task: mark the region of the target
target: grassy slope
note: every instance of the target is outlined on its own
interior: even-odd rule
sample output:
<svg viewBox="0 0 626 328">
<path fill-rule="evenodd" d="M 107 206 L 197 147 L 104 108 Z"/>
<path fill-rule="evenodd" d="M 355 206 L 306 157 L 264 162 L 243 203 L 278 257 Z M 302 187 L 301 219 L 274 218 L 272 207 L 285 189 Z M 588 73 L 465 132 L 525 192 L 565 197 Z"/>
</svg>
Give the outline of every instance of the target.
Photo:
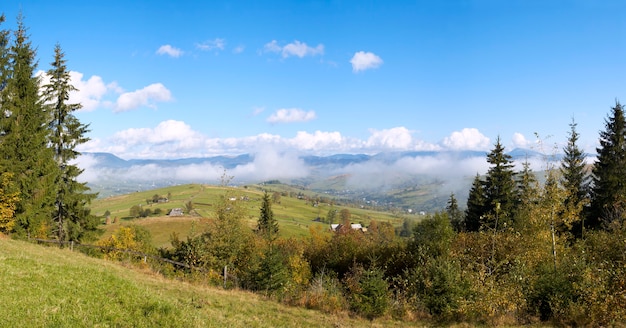
<svg viewBox="0 0 626 328">
<path fill-rule="evenodd" d="M 202 217 L 209 218 L 213 216 L 213 206 L 225 192 L 224 188 L 194 184 L 190 184 L 134 193 L 95 200 L 92 204 L 92 213 L 102 216 L 107 209 L 111 212 L 111 217 L 118 217 L 118 223 L 104 226 L 105 232 L 104 237 L 109 235 L 122 224 L 136 224 L 144 226 L 151 232 L 155 246 L 160 247 L 168 247 L 171 233 L 176 232 L 183 237 L 189 235 L 191 231 L 202 232 L 203 221 Z M 274 204 L 272 208 L 276 219 L 279 223 L 281 234 L 285 237 L 299 237 L 308 235 L 310 226 L 320 225 L 326 228 L 325 224 L 313 221 L 317 216 L 325 217 L 331 208 L 340 210 L 346 207 L 321 204 L 317 207 L 313 207 L 310 203 L 300 199 L 283 196 L 279 204 Z M 194 202 L 196 210 L 200 216 L 170 217 L 165 216 L 140 219 L 128 219 L 129 209 L 134 205 L 150 206 L 152 210 L 159 208 L 165 210 L 178 207 L 184 208 L 184 204 L 190 200 Z M 233 192 L 238 196 L 248 196 L 248 200 L 244 204 L 248 210 L 248 222 L 251 228 L 255 227 L 261 204 L 262 192 L 255 185 L 248 188 L 235 188 Z M 357 208 L 348 208 L 352 215 L 352 222 L 367 224 L 373 219 L 382 222 L 389 222 L 395 225 L 400 225 L 402 220 L 388 213 L 380 212 Z M 164 196 L 171 194 L 170 203 L 147 205 L 146 200 L 157 194 Z M 275 190 L 280 186 L 269 186 Z"/>
<path fill-rule="evenodd" d="M 405 326 L 409 324 L 392 321 L 379 320 L 372 322 L 354 319 L 344 315 L 328 315 L 316 311 L 282 305 L 248 292 L 230 291 L 194 285 L 178 281 L 168 280 L 155 275 L 123 267 L 113 262 L 88 257 L 79 253 L 0 238 L 0 305 L 0 326 L 7 327 L 255 327 L 371 327 Z"/>
</svg>

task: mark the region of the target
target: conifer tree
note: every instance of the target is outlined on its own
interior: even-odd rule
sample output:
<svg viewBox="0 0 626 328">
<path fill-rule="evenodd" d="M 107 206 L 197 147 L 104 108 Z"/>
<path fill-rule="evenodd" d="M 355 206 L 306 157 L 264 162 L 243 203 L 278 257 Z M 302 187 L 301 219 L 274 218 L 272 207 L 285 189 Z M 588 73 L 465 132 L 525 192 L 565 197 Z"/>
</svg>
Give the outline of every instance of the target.
<svg viewBox="0 0 626 328">
<path fill-rule="evenodd" d="M 516 203 L 515 220 L 515 224 L 514 228 L 518 231 L 522 231 L 529 228 L 533 207 L 539 202 L 540 191 L 539 184 L 535 175 L 530 166 L 530 163 L 526 160 L 523 164 L 523 169 L 517 176 L 517 191 L 518 199 Z"/>
<path fill-rule="evenodd" d="M 279 228 L 276 220 L 275 220 L 271 206 L 271 200 L 269 195 L 266 191 L 263 196 L 257 228 L 257 233 L 265 238 L 270 241 L 273 241 L 278 235 Z"/>
<path fill-rule="evenodd" d="M 617 101 L 615 105 L 611 110 L 611 113 L 605 121 L 605 130 L 600 132 L 600 147 L 596 148 L 598 156 L 592 172 L 592 178 L 593 186 L 591 192 L 591 203 L 590 214 L 587 219 L 585 225 L 591 228 L 597 228 L 601 227 L 602 222 L 608 223 L 618 219 L 623 219 L 626 209 L 626 122 L 622 105 Z"/>
<path fill-rule="evenodd" d="M 486 223 L 492 228 L 496 226 L 503 227 L 512 223 L 513 212 L 517 198 L 515 184 L 515 174 L 513 167 L 511 156 L 505 153 L 499 137 L 498 137 L 494 148 L 487 156 L 487 161 L 491 166 L 486 174 L 485 187 L 485 217 L 492 217 L 500 222 L 493 222 L 493 219 L 489 219 Z"/>
<path fill-rule="evenodd" d="M 561 177 L 560 183 L 566 192 L 566 197 L 564 203 L 566 209 L 577 216 L 573 221 L 579 221 L 583 207 L 587 205 L 589 189 L 588 176 L 585 169 L 585 160 L 586 156 L 583 151 L 579 148 L 577 142 L 580 136 L 576 130 L 577 125 L 572 118 L 567 145 L 563 148 L 564 154 L 560 167 Z"/>
<path fill-rule="evenodd" d="M 467 207 L 465 213 L 464 223 L 464 227 L 466 231 L 474 232 L 479 231 L 481 225 L 482 217 L 485 212 L 485 196 L 484 185 L 480 178 L 480 174 L 477 174 L 474 179 L 469 194 L 467 202 Z"/>
<path fill-rule="evenodd" d="M 0 169 L 4 172 L 13 171 L 15 185 L 21 192 L 19 201 L 16 207 L 16 215 L 17 223 L 15 229 L 18 233 L 29 234 L 34 237 L 47 237 L 50 231 L 50 216 L 55 200 L 55 192 L 54 183 L 59 173 L 58 168 L 54 162 L 52 150 L 48 147 L 50 114 L 46 110 L 39 94 L 39 80 L 34 74 L 37 64 L 35 58 L 35 51 L 31 46 L 23 20 L 20 14 L 12 45 L 9 49 L 8 56 L 7 84 L 2 93 L 2 108 L 5 115 L 2 126 L 2 141 L 0 145 Z"/>
<path fill-rule="evenodd" d="M 453 228 L 457 231 L 463 230 L 462 224 L 463 216 L 458 206 L 458 202 L 453 192 L 451 194 L 446 207 L 446 211 L 447 213 Z"/>
<path fill-rule="evenodd" d="M 486 175 L 485 181 L 482 181 L 478 175 L 475 177 L 468 199 L 468 206 L 466 211 L 465 224 L 467 231 L 477 231 L 483 228 L 488 228 L 492 229 L 496 227 L 500 228 L 511 224 L 513 219 L 513 213 L 517 197 L 516 193 L 515 176 L 511 156 L 504 153 L 504 148 L 501 143 L 499 136 L 494 147 L 494 148 L 487 156 L 487 161 L 491 166 Z"/>
<path fill-rule="evenodd" d="M 5 89 L 7 82 L 8 77 L 9 51 L 10 31 L 2 29 L 0 29 L 0 93 Z M 0 26 L 5 22 L 5 16 L 3 13 L 0 17 Z M 5 115 L 0 115 L 0 123 L 4 116 Z"/>
<path fill-rule="evenodd" d="M 71 91 L 76 90 L 70 81 L 70 76 L 61 46 L 57 44 L 55 48 L 55 53 L 51 68 L 46 72 L 50 83 L 44 86 L 44 95 L 47 107 L 52 116 L 49 126 L 51 131 L 50 140 L 56 163 L 61 172 L 55 184 L 57 189 L 55 210 L 53 214 L 53 219 L 55 223 L 55 232 L 58 239 L 62 241 L 71 240 L 79 240 L 92 237 L 99 223 L 99 219 L 91 214 L 87 206 L 96 195 L 92 193 L 88 193 L 89 189 L 86 184 L 78 182 L 77 178 L 84 171 L 73 164 L 69 164 L 80 155 L 76 150 L 77 146 L 89 140 L 85 135 L 88 131 L 88 126 L 81 123 L 73 113 L 81 108 L 81 104 L 74 104 L 68 103 Z"/>
</svg>

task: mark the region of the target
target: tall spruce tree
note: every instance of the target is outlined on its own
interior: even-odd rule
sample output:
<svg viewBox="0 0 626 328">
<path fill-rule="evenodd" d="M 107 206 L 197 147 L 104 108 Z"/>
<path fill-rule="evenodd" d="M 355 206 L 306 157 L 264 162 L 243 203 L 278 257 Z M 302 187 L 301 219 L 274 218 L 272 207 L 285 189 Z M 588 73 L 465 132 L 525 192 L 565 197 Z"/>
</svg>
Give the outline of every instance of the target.
<svg viewBox="0 0 626 328">
<path fill-rule="evenodd" d="M 268 193 L 266 191 L 263 196 L 257 228 L 257 233 L 268 240 L 272 241 L 277 238 L 279 229 L 277 221 L 274 217 L 273 212 L 271 206 L 271 199 Z"/>
<path fill-rule="evenodd" d="M 0 29 L 0 93 L 3 91 L 7 83 L 9 70 L 8 66 L 9 62 L 9 51 L 10 31 L 5 29 Z M 6 18 L 3 13 L 0 17 L 0 26 L 4 23 Z M 4 116 L 5 115 L 0 115 L 0 123 Z M 1 130 L 1 124 L 0 127 Z"/>
<path fill-rule="evenodd" d="M 464 223 L 464 227 L 466 231 L 474 232 L 479 231 L 482 223 L 482 217 L 485 212 L 485 195 L 484 184 L 481 179 L 479 174 L 477 174 L 474 179 L 469 194 L 467 202 L 467 207 L 465 212 Z"/>
<path fill-rule="evenodd" d="M 505 153 L 499 136 L 493 149 L 487 156 L 487 161 L 491 166 L 486 174 L 485 187 L 485 196 L 486 216 L 488 219 L 487 225 L 491 228 L 498 227 L 503 227 L 512 223 L 516 200 L 517 200 L 516 191 L 515 173 L 513 167 L 511 156 Z"/>
<path fill-rule="evenodd" d="M 516 203 L 515 220 L 514 228 L 518 231 L 523 231 L 529 228 L 530 224 L 533 207 L 539 202 L 540 195 L 540 188 L 536 177 L 530 166 L 530 164 L 527 159 L 522 165 L 523 167 L 522 171 L 517 174 L 517 192 L 518 198 Z"/>
<path fill-rule="evenodd" d="M 589 181 L 589 177 L 585 168 L 585 161 L 586 155 L 579 147 L 577 143 L 579 135 L 576 129 L 577 125 L 572 118 L 570 125 L 570 129 L 567 145 L 563 148 L 564 156 L 561 161 L 561 165 L 560 169 L 561 175 L 560 183 L 566 192 L 566 197 L 564 203 L 565 208 L 571 213 L 577 217 L 571 219 L 575 222 L 579 221 L 584 206 L 588 205 Z M 582 231 L 582 225 L 574 223 L 576 230 Z"/>
<path fill-rule="evenodd" d="M 453 228 L 458 232 L 463 230 L 463 213 L 459 210 L 458 202 L 453 192 L 451 194 L 447 203 L 446 210 L 447 213 Z"/>
<path fill-rule="evenodd" d="M 2 126 L 2 141 L 0 145 L 0 169 L 4 172 L 13 172 L 15 185 L 21 192 L 20 198 L 15 210 L 17 222 L 15 230 L 23 235 L 28 234 L 38 237 L 47 237 L 51 227 L 51 214 L 56 198 L 54 185 L 59 173 L 58 168 L 54 161 L 52 150 L 48 146 L 50 116 L 43 103 L 39 93 L 39 80 L 34 74 L 37 64 L 35 59 L 36 54 L 29 40 L 21 14 L 18 18 L 17 29 L 14 33 L 14 39 L 8 53 L 7 83 L 1 94 L 2 98 L 2 108 L 5 115 Z"/>
<path fill-rule="evenodd" d="M 596 148 L 598 156 L 592 172 L 591 208 L 585 226 L 592 228 L 600 228 L 603 222 L 609 223 L 615 220 L 623 220 L 626 210 L 626 122 L 622 105 L 617 100 L 615 106 L 611 108 L 611 113 L 605 121 L 605 130 L 600 132 L 600 147 Z"/>
<path fill-rule="evenodd" d="M 60 241 L 89 239 L 93 237 L 99 223 L 99 219 L 91 214 L 87 206 L 96 194 L 88 193 L 89 189 L 86 184 L 78 182 L 77 178 L 84 171 L 71 162 L 80 155 L 75 147 L 90 140 L 84 135 L 89 131 L 88 126 L 81 123 L 73 113 L 81 108 L 81 104 L 75 104 L 69 103 L 70 92 L 76 90 L 70 81 L 70 76 L 61 46 L 57 44 L 55 50 L 54 59 L 47 73 L 50 82 L 44 86 L 44 95 L 48 111 L 52 114 L 50 125 L 50 143 L 54 153 L 54 158 L 61 174 L 55 182 L 56 190 L 56 204 L 53 219 L 55 224 L 54 233 Z"/>
<path fill-rule="evenodd" d="M 498 136 L 493 150 L 487 156 L 487 162 L 491 165 L 486 175 L 485 181 L 481 181 L 479 176 L 476 177 L 469 194 L 465 222 L 465 226 L 468 231 L 477 231 L 483 228 L 491 229 L 496 228 L 500 229 L 511 224 L 513 220 L 513 213 L 517 199 L 516 192 L 515 174 L 512 163 L 511 156 L 504 153 L 504 149 Z"/>
</svg>

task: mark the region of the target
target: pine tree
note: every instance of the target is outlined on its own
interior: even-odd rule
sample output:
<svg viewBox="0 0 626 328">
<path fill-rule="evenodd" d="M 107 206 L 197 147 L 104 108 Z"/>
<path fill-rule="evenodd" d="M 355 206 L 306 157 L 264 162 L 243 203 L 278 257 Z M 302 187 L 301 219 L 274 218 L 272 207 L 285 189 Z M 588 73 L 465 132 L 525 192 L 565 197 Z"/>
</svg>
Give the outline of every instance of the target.
<svg viewBox="0 0 626 328">
<path fill-rule="evenodd" d="M 9 51 L 10 31 L 6 30 L 0 30 L 0 94 L 5 88 L 7 83 L 8 77 L 8 73 L 9 55 Z M 3 13 L 0 17 L 0 25 L 5 22 L 5 16 Z M 0 123 L 4 116 L 5 115 L 0 115 Z"/>
<path fill-rule="evenodd" d="M 567 145 L 563 148 L 564 154 L 560 167 L 561 177 L 560 183 L 565 190 L 567 195 L 564 202 L 564 206 L 570 212 L 575 214 L 577 218 L 571 218 L 575 221 L 579 221 L 583 207 L 587 205 L 589 189 L 588 176 L 585 169 L 585 160 L 586 156 L 577 144 L 579 135 L 576 129 L 577 124 L 573 120 L 570 124 L 570 130 Z M 582 227 L 575 229 L 582 230 Z"/>
<path fill-rule="evenodd" d="M 481 175 L 477 174 L 474 179 L 469 194 L 467 202 L 467 207 L 465 213 L 464 223 L 464 227 L 466 231 L 474 232 L 479 231 L 482 223 L 482 217 L 485 212 L 485 195 L 484 184 L 481 180 L 480 176 Z"/>
<path fill-rule="evenodd" d="M 446 207 L 446 211 L 447 213 L 453 228 L 457 231 L 463 230 L 462 223 L 463 215 L 458 206 L 458 202 L 453 192 L 451 194 Z"/>
<path fill-rule="evenodd" d="M 522 231 L 529 228 L 532 213 L 534 206 L 536 206 L 539 201 L 540 195 L 540 190 L 538 181 L 534 173 L 530 167 L 530 163 L 526 160 L 523 164 L 523 169 L 517 176 L 517 192 L 518 198 L 516 203 L 515 220 L 514 228 L 518 231 Z"/>
<path fill-rule="evenodd" d="M 611 114 L 605 121 L 605 131 L 600 131 L 600 147 L 596 148 L 598 156 L 592 172 L 591 209 L 585 225 L 591 228 L 599 228 L 603 222 L 608 223 L 615 220 L 621 220 L 624 216 L 626 208 L 626 122 L 622 105 L 618 101 L 612 109 Z"/>
<path fill-rule="evenodd" d="M 88 193 L 89 189 L 86 184 L 78 182 L 77 178 L 84 171 L 73 164 L 69 164 L 81 154 L 75 150 L 77 146 L 88 141 L 85 135 L 88 131 L 88 126 L 81 123 L 73 113 L 81 108 L 81 104 L 68 104 L 70 92 L 77 90 L 70 82 L 70 76 L 61 46 L 57 44 L 55 48 L 55 53 L 51 68 L 46 72 L 50 83 L 44 86 L 44 95 L 47 107 L 52 116 L 49 126 L 51 132 L 50 141 L 54 154 L 55 161 L 61 172 L 55 184 L 56 188 L 56 207 L 53 216 L 55 223 L 55 234 L 60 241 L 88 239 L 93 237 L 99 223 L 99 219 L 91 214 L 87 206 L 96 194 Z"/>
<path fill-rule="evenodd" d="M 485 217 L 490 217 L 486 223 L 492 228 L 496 226 L 503 227 L 512 223 L 513 212 L 515 208 L 515 204 L 517 199 L 515 181 L 515 174 L 513 167 L 511 156 L 504 153 L 504 148 L 501 143 L 500 138 L 498 137 L 494 148 L 487 156 L 487 162 L 492 165 L 489 169 L 486 175 L 485 188 Z M 494 219 L 500 222 L 493 222 Z"/>
<path fill-rule="evenodd" d="M 266 191 L 263 196 L 262 203 L 260 210 L 260 215 L 258 221 L 257 229 L 257 233 L 265 238 L 270 241 L 273 241 L 278 235 L 279 228 L 276 220 L 275 220 L 271 206 L 271 200 L 269 195 Z"/>
<path fill-rule="evenodd" d="M 21 14 L 18 18 L 18 27 L 14 34 L 14 39 L 8 54 L 9 59 L 6 86 L 2 92 L 2 108 L 5 115 L 2 126 L 2 141 L 0 145 L 0 168 L 3 173 L 9 171 L 14 173 L 14 183 L 21 192 L 19 201 L 16 207 L 16 215 L 17 223 L 15 229 L 18 233 L 30 235 L 36 237 L 47 237 L 50 231 L 52 209 L 55 201 L 55 192 L 54 183 L 60 172 L 54 161 L 52 150 L 48 147 L 50 114 L 46 110 L 39 93 L 39 80 L 34 74 L 36 67 L 35 54 L 27 35 Z"/>
</svg>

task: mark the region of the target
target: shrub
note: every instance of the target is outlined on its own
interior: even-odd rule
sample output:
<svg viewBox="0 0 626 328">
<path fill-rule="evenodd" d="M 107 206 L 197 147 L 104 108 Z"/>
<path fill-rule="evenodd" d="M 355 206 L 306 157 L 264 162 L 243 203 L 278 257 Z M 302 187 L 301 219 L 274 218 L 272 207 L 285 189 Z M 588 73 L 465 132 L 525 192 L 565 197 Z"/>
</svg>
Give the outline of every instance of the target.
<svg viewBox="0 0 626 328">
<path fill-rule="evenodd" d="M 388 291 L 388 285 L 384 278 L 383 271 L 377 268 L 365 269 L 361 266 L 357 266 L 350 272 L 346 278 L 346 285 L 350 307 L 355 312 L 371 320 L 385 314 L 390 305 L 390 299 Z"/>
</svg>

